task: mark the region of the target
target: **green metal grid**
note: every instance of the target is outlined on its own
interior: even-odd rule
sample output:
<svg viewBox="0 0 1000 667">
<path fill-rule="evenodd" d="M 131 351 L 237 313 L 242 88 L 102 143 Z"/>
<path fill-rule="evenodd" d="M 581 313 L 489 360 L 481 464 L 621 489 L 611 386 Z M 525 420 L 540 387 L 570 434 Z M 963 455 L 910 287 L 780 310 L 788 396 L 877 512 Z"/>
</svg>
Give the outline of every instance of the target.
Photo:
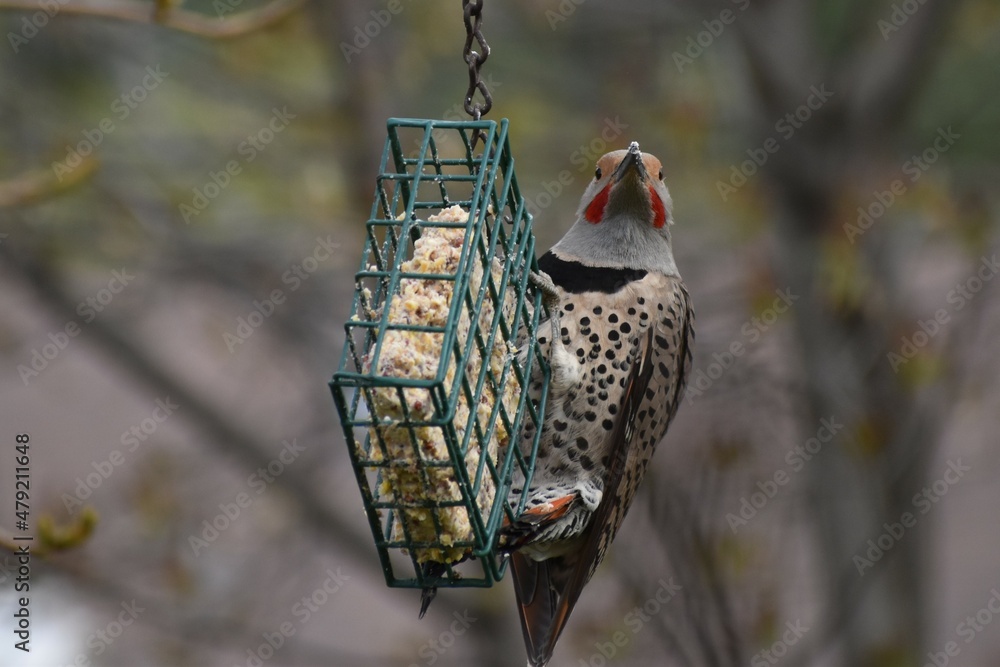
<svg viewBox="0 0 1000 667">
<path fill-rule="evenodd" d="M 515 469 L 529 482 L 533 473 L 550 372 L 533 334 L 543 313 L 541 294 L 529 283 L 529 272 L 537 269 L 531 218 L 517 184 L 507 136 L 508 121 L 442 121 L 418 119 L 389 119 L 371 216 L 366 225 L 366 236 L 341 362 L 330 384 L 387 584 L 394 587 L 488 587 L 503 577 L 507 561 L 496 552 L 497 534 L 504 521 L 519 515 L 524 505 L 523 493 L 512 506 L 507 495 Z M 393 464 L 381 429 L 389 424 L 407 429 L 413 458 L 422 460 L 422 469 L 447 468 L 459 485 L 461 500 L 405 503 L 381 483 Z M 427 380 L 379 376 L 377 362 L 388 330 L 439 333 L 443 341 L 436 377 Z M 455 283 L 445 327 L 389 323 L 389 303 L 398 292 L 401 279 L 443 280 Z M 405 273 L 400 265 L 412 257 L 413 243 L 427 227 L 457 227 L 466 229 L 458 270 L 453 274 Z M 471 408 L 467 424 L 454 423 L 460 396 L 465 396 L 468 406 L 477 406 L 487 385 L 499 397 L 508 383 L 515 383 L 517 405 L 511 411 L 497 399 L 485 424 Z M 443 541 L 438 509 L 455 506 L 466 508 L 473 533 L 470 539 L 453 543 Z M 500 422 L 510 437 L 495 461 L 483 454 L 473 475 L 464 460 L 474 441 L 483 448 L 493 435 Z M 488 359 L 493 346 L 521 343 L 528 346 L 517 355 L 507 354 L 499 375 L 483 362 L 477 378 L 466 372 L 475 349 L 481 359 Z M 469 553 L 466 562 L 440 563 L 433 569 L 416 558 L 419 550 L 458 547 Z M 447 443 L 448 459 L 429 459 L 421 453 L 416 430 L 429 427 Z M 435 539 L 418 541 L 411 538 L 408 518 L 416 508 L 430 508 Z M 387 388 L 396 391 L 404 414 L 401 420 L 378 414 L 374 393 Z M 404 391 L 410 389 L 426 389 L 433 405 L 432 415 L 423 419 L 410 413 Z M 456 204 L 473 213 L 467 223 L 426 222 L 427 215 Z M 487 475 L 497 491 L 490 507 L 479 508 L 476 501 Z M 540 398 L 529 400 L 528 383 L 536 366 L 541 372 Z M 479 315 L 488 299 L 492 302 L 494 315 L 488 327 L 481 327 Z M 519 438 L 527 419 L 534 424 L 534 442 L 522 445 Z M 465 311 L 471 326 L 464 341 L 457 336 L 457 324 Z M 474 291 L 471 276 L 476 263 L 484 269 L 480 287 Z M 506 293 L 513 297 L 515 306 L 508 320 L 501 307 Z M 498 285 L 490 271 L 495 259 L 503 268 Z M 484 132 L 483 138 L 473 152 L 472 140 L 475 132 Z M 447 380 L 450 367 L 457 369 L 450 387 Z M 423 484 L 430 484 L 424 471 Z"/>
</svg>

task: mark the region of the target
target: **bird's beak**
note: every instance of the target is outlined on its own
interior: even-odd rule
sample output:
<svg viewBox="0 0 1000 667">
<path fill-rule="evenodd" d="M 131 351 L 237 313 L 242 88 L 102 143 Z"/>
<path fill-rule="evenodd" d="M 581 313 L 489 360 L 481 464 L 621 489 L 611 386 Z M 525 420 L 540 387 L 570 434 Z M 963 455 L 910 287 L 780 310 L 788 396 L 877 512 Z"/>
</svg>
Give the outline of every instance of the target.
<svg viewBox="0 0 1000 667">
<path fill-rule="evenodd" d="M 613 182 L 618 183 L 631 173 L 633 173 L 638 176 L 640 182 L 645 182 L 647 179 L 646 169 L 642 159 L 642 154 L 639 148 L 639 143 L 633 141 L 630 145 L 625 156 L 616 168 L 613 174 Z"/>
</svg>

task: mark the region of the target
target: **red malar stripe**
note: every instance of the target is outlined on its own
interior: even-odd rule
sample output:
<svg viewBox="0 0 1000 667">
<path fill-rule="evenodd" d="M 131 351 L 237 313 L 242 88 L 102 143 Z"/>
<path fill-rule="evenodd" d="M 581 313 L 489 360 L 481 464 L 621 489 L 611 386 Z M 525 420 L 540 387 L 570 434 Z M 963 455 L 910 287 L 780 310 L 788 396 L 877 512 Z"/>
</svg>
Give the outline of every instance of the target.
<svg viewBox="0 0 1000 667">
<path fill-rule="evenodd" d="M 662 228 L 665 224 L 665 208 L 662 201 L 652 186 L 650 186 L 649 190 L 652 208 L 654 212 L 653 226 L 657 228 Z"/>
<path fill-rule="evenodd" d="M 591 203 L 587 208 L 585 212 L 585 218 L 590 222 L 594 224 L 600 223 L 603 218 L 605 209 L 608 202 L 611 186 L 610 182 L 605 188 L 596 195 Z"/>
</svg>

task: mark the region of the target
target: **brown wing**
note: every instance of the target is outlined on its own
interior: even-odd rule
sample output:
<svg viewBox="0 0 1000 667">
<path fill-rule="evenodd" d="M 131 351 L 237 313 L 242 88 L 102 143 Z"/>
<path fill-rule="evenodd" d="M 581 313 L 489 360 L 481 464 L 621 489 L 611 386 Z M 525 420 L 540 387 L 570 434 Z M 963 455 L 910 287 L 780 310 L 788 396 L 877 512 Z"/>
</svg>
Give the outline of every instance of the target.
<svg viewBox="0 0 1000 667">
<path fill-rule="evenodd" d="M 600 562 L 625 513 L 616 514 L 616 494 L 624 482 L 633 442 L 635 418 L 652 376 L 653 330 L 651 326 L 644 341 L 640 344 L 625 387 L 622 411 L 611 437 L 614 452 L 602 499 L 589 526 L 583 534 L 581 548 L 566 556 L 536 561 L 515 552 L 512 556 L 512 568 L 522 627 L 531 666 L 543 667 L 551 657 L 555 645 L 584 587 Z"/>
<path fill-rule="evenodd" d="M 618 531 L 631 504 L 657 444 L 662 438 L 677 412 L 682 401 L 693 358 L 694 316 L 686 289 L 678 283 L 676 293 L 676 345 L 657 350 L 673 357 L 675 364 L 664 364 L 651 357 L 651 346 L 647 344 L 643 372 L 645 379 L 641 393 L 633 397 L 634 409 L 628 422 L 629 426 L 640 431 L 637 438 L 629 432 L 627 446 L 615 449 L 616 458 L 626 457 L 621 474 L 605 484 L 603 499 L 615 499 L 602 515 L 604 501 L 599 507 L 591 525 L 602 526 L 598 551 L 587 580 L 592 576 Z M 655 412 L 651 400 L 659 391 L 666 392 L 665 413 L 652 417 Z M 649 330 L 649 336 L 659 338 L 655 323 Z M 653 428 L 651 419 L 657 419 L 657 427 Z M 657 375 L 651 379 L 655 368 Z M 676 373 L 672 378 L 668 373 Z M 676 366 L 672 372 L 670 366 Z"/>
<path fill-rule="evenodd" d="M 635 427 L 637 413 L 644 400 L 653 372 L 653 327 L 649 327 L 645 340 L 639 347 L 626 387 L 621 415 L 612 434 L 613 454 L 601 501 L 585 534 L 581 565 L 587 566 L 581 567 L 575 579 L 579 581 L 578 587 L 574 586 L 574 604 L 583 587 L 590 579 L 603 559 L 609 546 L 621 524 L 628 507 L 624 501 L 632 495 L 637 484 L 632 481 L 630 471 L 636 456 Z"/>
</svg>

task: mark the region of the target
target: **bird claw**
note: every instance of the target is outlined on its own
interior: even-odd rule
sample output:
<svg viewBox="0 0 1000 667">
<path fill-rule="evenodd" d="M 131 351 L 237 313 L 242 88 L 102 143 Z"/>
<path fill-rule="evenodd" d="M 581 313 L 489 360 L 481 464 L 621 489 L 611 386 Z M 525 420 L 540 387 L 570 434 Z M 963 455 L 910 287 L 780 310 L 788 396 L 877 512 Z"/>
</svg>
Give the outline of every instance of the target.
<svg viewBox="0 0 1000 667">
<path fill-rule="evenodd" d="M 560 340 L 559 305 L 561 301 L 561 297 L 559 291 L 549 275 L 542 271 L 533 271 L 529 273 L 529 278 L 533 285 L 541 292 L 543 304 L 548 311 L 551 328 L 553 350 Z"/>
<path fill-rule="evenodd" d="M 543 304 L 550 310 L 554 309 L 560 303 L 560 293 L 549 275 L 541 271 L 531 271 L 529 274 L 529 279 L 534 286 L 542 293 Z"/>
</svg>

